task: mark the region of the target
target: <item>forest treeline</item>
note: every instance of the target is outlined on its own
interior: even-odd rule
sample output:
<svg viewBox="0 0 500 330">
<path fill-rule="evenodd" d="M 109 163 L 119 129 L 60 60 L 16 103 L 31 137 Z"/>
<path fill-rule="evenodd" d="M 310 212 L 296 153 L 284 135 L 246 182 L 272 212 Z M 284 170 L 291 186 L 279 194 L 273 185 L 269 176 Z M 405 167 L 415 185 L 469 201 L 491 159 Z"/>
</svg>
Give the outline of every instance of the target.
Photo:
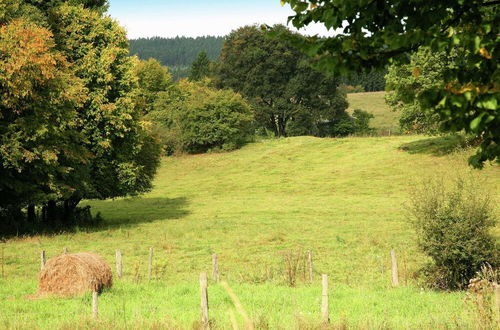
<svg viewBox="0 0 500 330">
<path fill-rule="evenodd" d="M 216 36 L 205 36 L 196 38 L 188 37 L 183 37 L 167 38 L 157 37 L 133 39 L 129 41 L 130 45 L 129 47 L 131 55 L 136 55 L 141 59 L 146 60 L 152 58 L 156 59 L 163 65 L 168 67 L 173 76 L 174 80 L 187 77 L 189 73 L 189 66 L 193 63 L 200 52 L 204 51 L 210 60 L 215 60 L 219 57 L 225 38 Z"/>
<path fill-rule="evenodd" d="M 158 60 L 163 66 L 167 66 L 174 80 L 188 77 L 190 67 L 200 52 L 205 52 L 210 60 L 215 62 L 219 57 L 226 37 L 214 36 L 204 36 L 202 37 L 181 37 L 169 38 L 157 37 L 133 39 L 129 40 L 129 49 L 131 55 L 137 55 L 140 59 L 145 60 L 152 58 Z M 346 85 L 346 92 L 362 92 L 383 91 L 385 88 L 385 78 L 386 70 L 378 70 L 369 72 L 357 73 L 354 72 L 344 76 L 341 80 L 342 84 Z"/>
</svg>

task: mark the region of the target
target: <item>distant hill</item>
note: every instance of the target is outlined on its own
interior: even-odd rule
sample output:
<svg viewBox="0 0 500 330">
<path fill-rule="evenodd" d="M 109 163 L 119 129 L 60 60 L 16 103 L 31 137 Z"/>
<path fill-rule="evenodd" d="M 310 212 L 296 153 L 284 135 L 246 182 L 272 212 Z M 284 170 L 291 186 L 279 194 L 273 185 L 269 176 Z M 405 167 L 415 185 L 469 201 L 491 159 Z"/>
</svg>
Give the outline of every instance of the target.
<svg viewBox="0 0 500 330">
<path fill-rule="evenodd" d="M 224 37 L 206 36 L 197 38 L 187 37 L 165 38 L 159 37 L 134 39 L 130 40 L 130 45 L 129 49 L 131 55 L 136 55 L 140 58 L 146 60 L 150 58 L 156 58 L 161 64 L 169 67 L 175 78 L 184 77 L 188 75 L 189 67 L 201 51 L 207 52 L 208 56 L 211 60 L 216 60 L 219 56 L 224 41 Z"/>
</svg>

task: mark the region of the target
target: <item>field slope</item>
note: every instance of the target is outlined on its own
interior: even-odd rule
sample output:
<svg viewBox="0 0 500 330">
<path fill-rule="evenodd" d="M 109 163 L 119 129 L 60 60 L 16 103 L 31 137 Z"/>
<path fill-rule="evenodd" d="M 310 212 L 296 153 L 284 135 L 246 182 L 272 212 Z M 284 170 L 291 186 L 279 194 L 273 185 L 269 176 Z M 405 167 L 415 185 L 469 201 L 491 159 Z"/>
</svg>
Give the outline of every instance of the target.
<svg viewBox="0 0 500 330">
<path fill-rule="evenodd" d="M 370 126 L 374 128 L 376 132 L 383 135 L 396 134 L 400 132 L 399 123 L 399 113 L 391 111 L 390 107 L 385 102 L 385 92 L 381 91 L 382 92 L 375 92 L 353 93 L 348 94 L 349 107 L 348 111 L 351 112 L 356 109 L 360 109 L 368 112 L 374 115 L 374 118 L 370 121 Z"/>
<path fill-rule="evenodd" d="M 369 328 L 467 328 L 473 326 L 461 293 L 443 293 L 420 289 L 413 273 L 426 261 L 416 250 L 414 235 L 405 218 L 404 206 L 410 185 L 430 175 L 449 175 L 467 171 L 465 153 L 450 153 L 452 140 L 417 136 L 329 139 L 303 137 L 262 141 L 231 153 L 164 158 L 152 193 L 136 198 L 89 202 L 94 213 L 99 211 L 105 220 L 100 228 L 56 235 L 9 239 L 3 245 L 5 257 L 4 277 L 0 279 L 0 328 L 155 328 L 168 327 L 189 328 L 196 326 L 199 315 L 198 275 L 203 271 L 211 272 L 211 253 L 218 253 L 222 278 L 228 281 L 242 301 L 244 307 L 260 328 L 309 328 L 319 324 L 320 273 L 330 274 L 332 324 Z M 122 249 L 124 256 L 124 280 L 115 280 L 115 287 L 101 296 L 100 321 L 91 321 L 90 296 L 62 299 L 58 298 L 29 300 L 25 297 L 35 292 L 40 250 L 46 250 L 49 257 L 59 254 L 65 246 L 71 251 L 91 251 L 99 253 L 114 265 L 115 248 Z M 311 285 L 304 280 L 300 270 L 296 288 L 287 287 L 283 278 L 283 255 L 305 250 L 313 250 L 315 279 Z M 213 327 L 230 328 L 229 310 L 235 309 L 220 284 L 210 283 L 209 296 Z M 402 287 L 391 289 L 389 252 L 392 248 L 398 251 Z M 499 167 L 488 167 L 476 175 L 488 181 L 487 188 L 498 195 Z M 146 280 L 148 247 L 155 250 L 154 280 Z"/>
</svg>

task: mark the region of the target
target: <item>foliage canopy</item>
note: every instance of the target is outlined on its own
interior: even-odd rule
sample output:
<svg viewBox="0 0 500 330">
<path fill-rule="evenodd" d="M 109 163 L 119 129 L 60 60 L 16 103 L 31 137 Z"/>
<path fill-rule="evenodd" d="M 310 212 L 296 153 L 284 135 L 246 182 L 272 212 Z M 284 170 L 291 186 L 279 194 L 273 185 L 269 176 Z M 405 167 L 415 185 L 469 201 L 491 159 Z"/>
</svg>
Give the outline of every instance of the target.
<svg viewBox="0 0 500 330">
<path fill-rule="evenodd" d="M 208 86 L 208 81 L 192 82 L 185 80 L 180 80 L 169 94 L 162 94 L 155 105 L 155 109 L 147 117 L 160 125 L 166 148 L 168 153 L 200 153 L 221 150 L 231 150 L 239 147 L 249 140 L 252 135 L 253 116 L 250 108 L 246 101 L 238 94 L 230 90 L 217 90 Z"/>
<path fill-rule="evenodd" d="M 133 61 L 128 55 L 128 44 L 124 30 L 114 20 L 104 15 L 107 1 L 32 1 L 10 0 L 0 7 L 0 58 L 5 59 L 0 64 L 0 92 L 2 96 L 0 103 L 0 173 L 2 177 L 0 184 L 0 213 L 18 214 L 22 217 L 22 209 L 28 207 L 28 222 L 35 223 L 35 206 L 40 206 L 42 223 L 69 222 L 79 201 L 84 198 L 110 198 L 141 193 L 151 189 L 151 181 L 159 164 L 160 148 L 156 138 L 148 131 L 149 124 L 142 119 L 142 112 L 134 101 L 138 88 L 133 73 Z M 18 228 L 20 220 L 9 218 Z"/>
<path fill-rule="evenodd" d="M 301 121 L 300 130 L 305 134 L 318 134 L 318 124 L 323 121 L 332 121 L 348 107 L 345 95 L 337 92 L 338 80 L 331 75 L 324 74 L 313 69 L 309 60 L 297 50 L 287 40 L 275 40 L 269 37 L 256 26 L 245 26 L 234 31 L 227 37 L 222 50 L 217 72 L 218 86 L 226 88 L 231 88 L 245 96 L 251 103 L 254 108 L 256 119 L 260 126 L 270 130 L 278 137 L 289 135 L 286 127 L 293 124 L 296 128 Z M 283 26 L 278 25 L 273 27 L 272 31 L 290 36 L 295 34 Z"/>
<path fill-rule="evenodd" d="M 311 56 L 315 56 L 321 68 L 338 72 L 362 71 L 367 68 L 380 68 L 392 61 L 407 62 L 410 53 L 422 46 L 427 46 L 434 52 L 451 53 L 458 48 L 463 54 L 455 67 L 445 69 L 443 87 L 424 91 L 417 95 L 419 102 L 433 109 L 440 120 L 442 129 L 453 132 L 463 130 L 474 134 L 482 139 L 482 143 L 476 154 L 470 158 L 470 163 L 476 167 L 482 167 L 484 162 L 490 160 L 500 161 L 500 117 L 498 113 L 498 99 L 500 99 L 500 73 L 498 61 L 500 48 L 499 35 L 500 2 L 495 0 L 451 0 L 441 1 L 401 0 L 379 1 L 370 0 L 350 1 L 328 0 L 281 0 L 282 4 L 288 3 L 295 12 L 289 19 L 295 27 L 301 28 L 313 22 L 317 22 L 332 30 L 338 30 L 339 34 L 334 37 L 323 38 L 316 36 L 306 38 L 284 35 L 285 38 L 293 40 L 294 44 Z M 414 73 L 418 75 L 420 68 L 416 67 Z"/>
</svg>

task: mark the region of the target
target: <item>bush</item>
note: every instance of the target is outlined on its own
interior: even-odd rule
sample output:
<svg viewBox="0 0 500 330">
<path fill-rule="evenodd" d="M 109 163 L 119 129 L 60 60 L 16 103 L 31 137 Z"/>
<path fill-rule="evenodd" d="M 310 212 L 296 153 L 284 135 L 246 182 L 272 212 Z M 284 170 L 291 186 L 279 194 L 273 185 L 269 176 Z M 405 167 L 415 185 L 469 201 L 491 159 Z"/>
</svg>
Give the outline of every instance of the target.
<svg viewBox="0 0 500 330">
<path fill-rule="evenodd" d="M 466 287 L 470 279 L 480 270 L 483 265 L 489 264 L 494 267 L 498 265 L 498 250 L 495 245 L 495 241 L 490 232 L 496 223 L 492 210 L 489 196 L 481 188 L 481 184 L 471 176 L 467 178 L 459 177 L 453 181 L 451 185 L 446 186 L 444 180 L 435 180 L 425 183 L 414 189 L 410 202 L 409 209 L 412 223 L 417 233 L 418 244 L 421 250 L 432 259 L 432 263 L 427 266 L 424 271 L 430 286 L 441 289 L 462 289 Z"/>
<path fill-rule="evenodd" d="M 206 82 L 191 82 L 183 80 L 178 83 L 176 93 L 166 96 L 159 101 L 162 103 L 156 105 L 156 110 L 151 113 L 150 118 L 161 126 L 161 130 L 167 153 L 201 153 L 210 151 L 231 150 L 238 148 L 250 139 L 252 135 L 252 122 L 253 118 L 250 107 L 240 95 L 230 90 L 217 90 L 209 87 Z"/>
<path fill-rule="evenodd" d="M 362 110 L 356 108 L 351 116 L 347 113 L 343 113 L 339 116 L 332 122 L 324 123 L 320 128 L 320 136 L 334 136 L 338 137 L 352 135 L 365 135 L 370 133 L 374 130 L 369 127 L 369 120 L 375 117 L 372 114 Z"/>
</svg>

